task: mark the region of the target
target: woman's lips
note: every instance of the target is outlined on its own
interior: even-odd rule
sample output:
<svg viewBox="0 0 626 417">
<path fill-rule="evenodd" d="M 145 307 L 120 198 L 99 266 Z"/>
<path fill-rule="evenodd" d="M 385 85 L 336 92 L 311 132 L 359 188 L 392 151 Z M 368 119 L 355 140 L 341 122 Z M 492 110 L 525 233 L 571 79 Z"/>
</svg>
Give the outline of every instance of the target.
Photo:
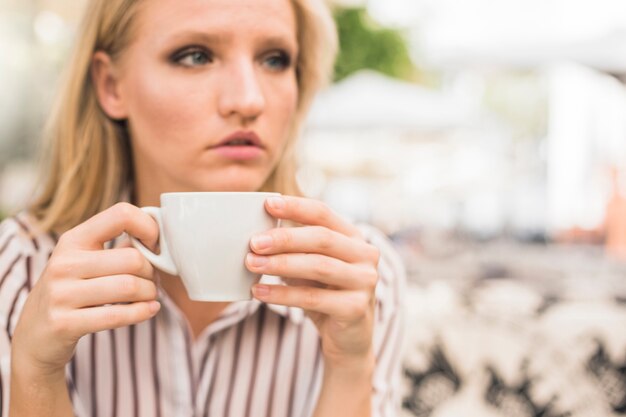
<svg viewBox="0 0 626 417">
<path fill-rule="evenodd" d="M 221 140 L 215 147 L 218 147 L 226 145 L 236 146 L 241 144 L 242 145 L 246 145 L 255 146 L 260 148 L 264 147 L 262 142 L 259 136 L 253 131 L 238 131 L 232 133 Z"/>
<path fill-rule="evenodd" d="M 211 147 L 210 149 L 222 157 L 234 160 L 251 160 L 260 157 L 264 151 L 264 147 L 262 142 L 258 135 L 253 131 L 238 131 L 229 135 L 223 139 L 216 145 Z"/>
<path fill-rule="evenodd" d="M 261 157 L 262 153 L 264 152 L 262 148 L 256 146 L 248 145 L 241 146 L 225 145 L 214 147 L 210 149 L 220 156 L 227 159 L 236 160 L 252 160 Z"/>
</svg>

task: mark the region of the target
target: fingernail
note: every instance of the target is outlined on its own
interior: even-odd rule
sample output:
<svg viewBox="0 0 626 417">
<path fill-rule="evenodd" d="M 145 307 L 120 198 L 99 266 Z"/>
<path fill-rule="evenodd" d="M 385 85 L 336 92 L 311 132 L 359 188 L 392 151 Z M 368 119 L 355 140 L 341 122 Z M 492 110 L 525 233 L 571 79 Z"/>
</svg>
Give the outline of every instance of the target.
<svg viewBox="0 0 626 417">
<path fill-rule="evenodd" d="M 279 210 L 283 209 L 285 205 L 285 200 L 281 197 L 270 197 L 268 200 L 269 207 Z"/>
<path fill-rule="evenodd" d="M 266 285 L 262 285 L 258 284 L 254 286 L 253 285 L 252 292 L 253 290 L 253 295 L 258 298 L 264 298 L 270 295 L 270 287 Z"/>
<path fill-rule="evenodd" d="M 267 257 L 261 256 L 256 255 L 251 253 L 248 253 L 247 258 L 248 264 L 254 267 L 262 267 L 266 265 L 269 261 Z"/>
<path fill-rule="evenodd" d="M 149 311 L 153 314 L 154 314 L 159 311 L 161 305 L 160 304 L 158 301 L 152 301 L 150 302 L 149 303 Z"/>
<path fill-rule="evenodd" d="M 254 236 L 252 238 L 252 244 L 255 249 L 266 249 L 272 246 L 272 240 L 271 236 L 266 235 L 262 234 L 264 235 L 260 235 Z"/>
</svg>

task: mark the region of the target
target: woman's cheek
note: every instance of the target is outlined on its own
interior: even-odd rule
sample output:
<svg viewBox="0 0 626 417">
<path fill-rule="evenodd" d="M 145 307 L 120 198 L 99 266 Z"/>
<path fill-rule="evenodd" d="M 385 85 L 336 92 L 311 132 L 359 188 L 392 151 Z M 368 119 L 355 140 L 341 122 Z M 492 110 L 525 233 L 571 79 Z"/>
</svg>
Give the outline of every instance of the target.
<svg viewBox="0 0 626 417">
<path fill-rule="evenodd" d="M 290 128 L 297 109 L 297 101 L 298 97 L 296 84 L 294 83 L 288 87 L 284 89 L 280 95 L 276 105 L 278 107 L 277 112 L 279 118 L 280 116 L 280 121 L 276 125 L 281 127 L 286 130 Z"/>
<path fill-rule="evenodd" d="M 200 89 L 184 88 L 179 84 L 187 84 L 145 77 L 136 84 L 137 88 L 134 95 L 134 107 L 131 112 L 134 116 L 137 128 L 147 133 L 156 141 L 160 137 L 174 138 L 179 137 L 183 139 L 188 134 L 188 130 L 204 126 L 212 111 L 207 108 L 205 95 Z"/>
</svg>

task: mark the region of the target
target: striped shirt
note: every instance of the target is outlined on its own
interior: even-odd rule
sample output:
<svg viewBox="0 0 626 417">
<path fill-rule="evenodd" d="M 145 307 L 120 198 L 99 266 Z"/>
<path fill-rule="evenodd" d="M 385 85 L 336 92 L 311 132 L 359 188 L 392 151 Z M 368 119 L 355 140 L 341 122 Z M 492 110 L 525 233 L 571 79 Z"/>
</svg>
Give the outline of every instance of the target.
<svg viewBox="0 0 626 417">
<path fill-rule="evenodd" d="M 301 309 L 263 304 L 256 300 L 231 303 L 194 341 L 188 322 L 174 302 L 160 288 L 159 295 L 162 307 L 155 317 L 139 324 L 86 335 L 79 340 L 74 356 L 66 368 L 68 388 L 76 416 L 81 417 L 179 417 L 306 417 L 312 415 L 322 385 L 323 359 L 317 330 Z M 35 233 L 34 223 L 25 212 L 0 223 L 0 408 L 2 417 L 8 415 L 11 339 L 26 298 L 42 272 L 56 243 L 56 235 Z M 382 233 L 364 225 L 362 230 L 369 242 L 378 247 L 381 253 L 376 299 L 374 345 L 377 362 L 373 383 L 373 416 L 394 417 L 399 407 L 400 357 L 402 332 L 401 296 L 405 277 L 402 263 Z"/>
</svg>

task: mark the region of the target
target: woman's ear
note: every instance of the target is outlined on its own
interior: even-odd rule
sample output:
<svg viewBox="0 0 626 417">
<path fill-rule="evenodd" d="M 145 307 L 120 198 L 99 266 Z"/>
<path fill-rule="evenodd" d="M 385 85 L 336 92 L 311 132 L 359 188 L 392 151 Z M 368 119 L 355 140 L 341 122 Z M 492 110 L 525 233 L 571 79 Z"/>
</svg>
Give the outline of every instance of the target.
<svg viewBox="0 0 626 417">
<path fill-rule="evenodd" d="M 97 51 L 93 56 L 90 70 L 92 82 L 95 89 L 96 95 L 101 108 L 111 118 L 117 120 L 127 119 L 127 111 L 114 65 L 109 55 L 102 51 Z"/>
</svg>

